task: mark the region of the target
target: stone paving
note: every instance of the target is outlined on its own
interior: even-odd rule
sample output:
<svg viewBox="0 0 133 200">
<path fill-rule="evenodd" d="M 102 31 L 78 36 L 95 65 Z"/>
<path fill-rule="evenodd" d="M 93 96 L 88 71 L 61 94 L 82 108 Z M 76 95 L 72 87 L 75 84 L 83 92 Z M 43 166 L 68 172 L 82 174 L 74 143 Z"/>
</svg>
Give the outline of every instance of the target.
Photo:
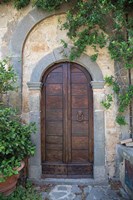
<svg viewBox="0 0 133 200">
<path fill-rule="evenodd" d="M 76 185 L 49 185 L 49 186 L 45 188 L 45 186 L 41 188 L 40 192 L 43 200 L 130 200 L 130 199 L 127 194 L 123 192 L 122 197 L 120 194 L 119 190 L 115 190 L 111 189 L 110 185 L 99 186 L 94 186 L 88 185 L 90 186 Z"/>
</svg>

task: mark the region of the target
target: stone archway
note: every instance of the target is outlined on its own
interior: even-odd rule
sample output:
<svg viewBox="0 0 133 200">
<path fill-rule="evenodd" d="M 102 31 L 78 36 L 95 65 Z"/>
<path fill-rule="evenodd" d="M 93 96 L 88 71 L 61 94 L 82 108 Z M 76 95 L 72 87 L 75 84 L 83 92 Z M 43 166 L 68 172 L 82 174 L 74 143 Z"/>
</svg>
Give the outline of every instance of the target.
<svg viewBox="0 0 133 200">
<path fill-rule="evenodd" d="M 90 60 L 90 59 L 87 55 L 83 54 L 79 59 L 75 61 L 77 63 L 81 65 L 86 68 L 91 75 L 93 79 L 93 81 L 91 81 L 92 88 L 93 90 L 94 108 L 94 170 L 93 172 L 95 181 L 96 180 L 103 180 L 106 178 L 105 161 L 105 138 L 104 115 L 104 111 L 101 106 L 100 103 L 104 95 L 103 92 L 104 83 L 102 73 L 98 65 Z M 40 128 L 41 130 L 40 121 L 40 106 L 41 88 L 42 82 L 41 84 L 41 79 L 45 71 L 51 66 L 55 63 L 61 62 L 63 61 L 67 61 L 65 57 L 63 57 L 63 55 L 59 53 L 62 48 L 63 47 L 59 47 L 49 54 L 45 56 L 38 62 L 33 71 L 30 80 L 31 81 L 27 83 L 29 88 L 29 94 L 30 116 L 30 121 L 35 121 L 38 127 L 38 131 L 36 136 L 34 134 L 33 139 L 36 144 L 37 149 L 36 154 L 33 158 L 30 159 L 29 174 L 31 179 L 40 179 L 42 174 L 41 157 L 41 133 Z"/>
</svg>

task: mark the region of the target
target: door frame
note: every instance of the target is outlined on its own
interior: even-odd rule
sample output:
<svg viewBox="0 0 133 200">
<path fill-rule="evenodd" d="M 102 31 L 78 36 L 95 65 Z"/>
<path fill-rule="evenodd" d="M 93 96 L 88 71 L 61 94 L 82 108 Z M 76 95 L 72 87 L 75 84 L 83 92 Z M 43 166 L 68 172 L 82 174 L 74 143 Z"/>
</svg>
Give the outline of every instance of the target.
<svg viewBox="0 0 133 200">
<path fill-rule="evenodd" d="M 55 69 L 59 66 L 62 65 L 62 69 L 63 77 L 64 77 L 66 71 L 67 77 L 67 83 L 66 81 L 64 82 L 63 80 L 62 84 L 68 84 L 69 89 L 70 91 L 70 77 L 71 65 L 76 65 L 76 68 L 81 70 L 80 71 L 83 73 L 87 80 L 89 85 L 87 87 L 90 92 L 89 94 L 87 91 L 88 100 L 90 107 L 89 105 L 88 122 L 88 141 L 89 139 L 88 145 L 89 149 L 88 150 L 88 156 L 89 160 L 88 164 L 86 162 L 85 164 L 81 162 L 79 165 L 84 165 L 88 166 L 90 161 L 90 167 L 91 165 L 93 169 L 94 161 L 94 133 L 93 126 L 94 128 L 93 121 L 93 91 L 91 85 L 92 78 L 88 71 L 85 68 L 78 64 L 74 62 L 70 62 L 66 61 L 67 62 L 60 62 L 55 64 L 46 70 L 42 77 L 42 80 L 41 97 L 40 107 L 41 111 L 41 154 L 42 172 L 44 167 L 43 165 L 45 162 L 43 163 L 46 157 L 46 145 L 45 147 L 46 141 L 46 118 L 45 120 L 46 112 L 45 114 L 46 106 L 46 92 L 45 88 L 46 80 L 49 74 Z M 70 122 L 65 120 L 65 117 L 64 119 L 65 123 L 64 124 L 66 128 L 66 124 L 68 124 L 69 128 L 67 133 L 65 127 L 64 130 L 64 144 L 65 144 L 67 140 L 69 145 L 69 150 L 68 157 L 65 157 L 67 149 L 64 149 L 63 154 L 62 161 L 65 161 L 66 158 L 66 163 L 59 164 L 60 167 L 64 165 L 65 166 L 69 165 L 79 164 L 77 163 L 69 163 L 69 162 L 68 158 L 71 158 L 71 153 L 69 153 L 73 150 L 71 149 L 72 145 L 71 141 L 69 137 L 67 137 L 69 132 L 71 128 Z M 57 178 L 65 177 L 82 178 L 82 176 L 83 175 L 68 175 L 70 176 L 64 175 L 47 175 L 42 173 L 42 177 L 46 178 L 47 177 L 59 177 Z M 66 109 L 68 102 L 67 102 L 63 98 L 64 106 L 64 110 L 63 117 L 70 115 L 71 115 L 71 108 L 69 107 Z M 93 171 L 92 174 L 84 175 L 83 176 L 85 178 L 92 177 L 93 175 Z M 71 97 L 69 92 L 67 95 L 67 100 L 71 102 Z M 55 161 L 54 165 L 58 165 Z M 47 164 L 50 165 L 50 164 L 51 163 Z"/>
<path fill-rule="evenodd" d="M 93 172 L 95 181 L 96 180 L 105 180 L 107 176 L 106 172 L 105 161 L 105 119 L 104 110 L 102 106 L 101 105 L 101 101 L 104 97 L 104 85 L 103 76 L 101 70 L 97 64 L 95 63 L 97 62 L 92 62 L 88 55 L 84 54 L 74 62 L 82 66 L 90 73 L 93 80 L 91 83 L 93 91 L 93 98 L 94 104 L 93 108 L 94 124 L 94 168 Z M 54 51 L 44 56 L 36 65 L 31 75 L 30 82 L 27 83 L 29 90 L 29 108 L 30 112 L 29 113 L 30 121 L 32 122 L 36 122 L 37 126 L 37 134 L 32 136 L 32 140 L 33 140 L 37 148 L 36 147 L 36 152 L 34 157 L 30 158 L 29 167 L 29 178 L 38 180 L 40 179 L 42 175 L 41 156 L 41 131 L 40 114 L 41 110 L 40 109 L 41 87 L 42 84 L 41 81 L 43 75 L 47 69 L 56 63 L 69 61 L 66 57 L 61 54 L 63 47 L 59 47 L 55 49 L 54 50 Z M 67 48 L 68 54 L 69 56 L 69 51 Z"/>
</svg>

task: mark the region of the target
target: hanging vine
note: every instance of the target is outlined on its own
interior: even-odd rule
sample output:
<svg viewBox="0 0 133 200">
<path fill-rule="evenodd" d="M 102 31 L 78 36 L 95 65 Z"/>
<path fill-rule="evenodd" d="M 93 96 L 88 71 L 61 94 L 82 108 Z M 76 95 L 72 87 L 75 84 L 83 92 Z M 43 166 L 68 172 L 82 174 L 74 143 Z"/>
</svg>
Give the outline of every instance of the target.
<svg viewBox="0 0 133 200">
<path fill-rule="evenodd" d="M 82 53 L 86 51 L 86 47 L 89 46 L 93 48 L 95 53 L 90 57 L 94 62 L 98 57 L 100 49 L 106 46 L 110 54 L 111 58 L 118 62 L 121 62 L 125 69 L 129 70 L 129 74 L 131 74 L 131 69 L 133 69 L 133 5 L 133 0 L 74 0 L 72 8 L 67 12 L 66 22 L 62 25 L 62 29 L 67 30 L 67 34 L 69 38 L 73 41 L 74 46 L 71 50 L 70 55 L 70 60 L 73 60 L 80 56 Z M 131 83 L 131 75 L 129 78 L 129 85 L 123 87 L 116 79 L 118 77 L 114 77 L 105 77 L 105 82 L 107 85 L 112 87 L 113 91 L 117 94 L 118 98 L 118 103 L 119 107 L 118 109 L 118 113 L 116 117 L 116 122 L 121 125 L 125 125 L 127 123 L 125 120 L 124 113 L 128 106 L 131 105 L 133 97 L 133 86 Z M 39 8 L 47 11 L 51 11 L 58 8 L 65 3 L 72 2 L 69 0 L 33 0 L 32 3 Z M 29 0 L 13 0 L 14 5 L 18 10 L 27 5 L 32 1 Z M 112 94 L 108 94 L 106 100 L 101 102 L 105 108 L 109 109 L 113 100 Z M 6 3 L 11 0 L 0 0 L 0 3 Z M 66 41 L 62 41 L 64 47 L 67 47 Z"/>
</svg>

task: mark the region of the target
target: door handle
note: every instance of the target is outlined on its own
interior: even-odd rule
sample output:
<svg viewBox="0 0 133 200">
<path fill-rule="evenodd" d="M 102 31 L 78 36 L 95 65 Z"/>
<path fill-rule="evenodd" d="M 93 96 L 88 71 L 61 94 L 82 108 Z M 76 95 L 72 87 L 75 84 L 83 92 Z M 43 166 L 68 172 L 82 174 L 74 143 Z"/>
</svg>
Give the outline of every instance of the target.
<svg viewBox="0 0 133 200">
<path fill-rule="evenodd" d="M 82 111 L 78 111 L 77 114 L 77 121 L 79 121 L 80 122 L 84 120 L 84 115 Z"/>
</svg>

